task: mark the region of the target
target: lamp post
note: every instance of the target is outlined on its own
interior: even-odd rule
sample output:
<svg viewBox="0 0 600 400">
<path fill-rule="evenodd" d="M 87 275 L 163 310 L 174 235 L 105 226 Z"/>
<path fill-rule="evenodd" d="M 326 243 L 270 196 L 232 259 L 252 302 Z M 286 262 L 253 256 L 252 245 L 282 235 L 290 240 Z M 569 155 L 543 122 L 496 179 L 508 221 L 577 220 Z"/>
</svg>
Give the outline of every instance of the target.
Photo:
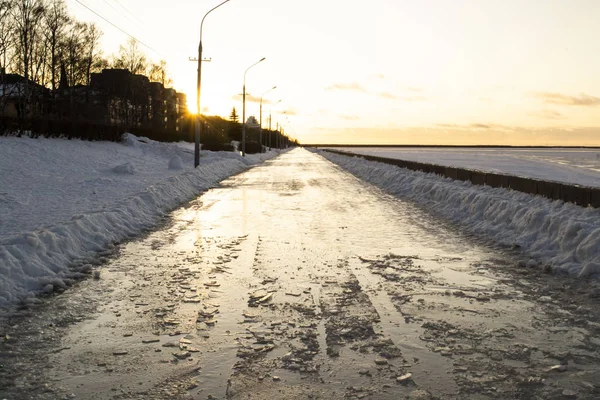
<svg viewBox="0 0 600 400">
<path fill-rule="evenodd" d="M 280 130 L 277 139 L 277 147 L 280 149 L 283 143 L 283 126 L 280 126 Z M 284 115 L 288 112 L 286 111 L 285 110 L 282 114 Z M 286 117 L 287 119 L 287 116 Z M 279 124 L 278 125 L 279 127 Z"/>
<path fill-rule="evenodd" d="M 242 156 L 245 157 L 246 137 L 246 132 L 245 134 L 246 129 L 245 108 L 246 86 L 246 75 L 249 69 L 258 64 L 266 59 L 264 56 L 263 58 L 256 62 L 246 69 L 244 73 L 243 94 L 243 120 L 242 141 Z"/>
<path fill-rule="evenodd" d="M 276 89 L 277 86 L 275 86 L 270 89 L 264 92 L 260 100 L 260 113 L 259 120 L 260 118 L 259 125 L 260 123 L 259 134 L 259 140 L 261 148 L 261 153 L 263 152 L 262 149 L 262 106 L 263 98 L 266 94 L 272 90 Z"/>
<path fill-rule="evenodd" d="M 271 106 L 269 114 L 269 149 L 271 149 L 271 140 L 272 136 L 271 129 L 272 115 L 272 111 L 273 107 L 274 107 L 282 101 L 281 99 Z"/>
<path fill-rule="evenodd" d="M 195 123 L 195 140 L 194 163 L 195 168 L 199 165 L 200 153 L 200 114 L 201 110 L 200 105 L 201 83 L 201 77 L 202 55 L 202 35 L 203 23 L 205 18 L 209 14 L 214 10 L 231 0 L 226 0 L 221 3 L 207 12 L 202 19 L 200 29 L 200 38 L 198 50 L 197 69 L 197 113 Z"/>
</svg>

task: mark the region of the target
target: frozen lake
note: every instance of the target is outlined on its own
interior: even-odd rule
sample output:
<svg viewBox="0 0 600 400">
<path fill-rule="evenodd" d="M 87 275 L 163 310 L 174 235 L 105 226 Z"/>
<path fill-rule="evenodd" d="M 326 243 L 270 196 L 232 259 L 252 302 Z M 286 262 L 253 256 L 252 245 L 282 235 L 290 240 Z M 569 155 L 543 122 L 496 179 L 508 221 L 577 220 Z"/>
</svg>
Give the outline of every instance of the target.
<svg viewBox="0 0 600 400">
<path fill-rule="evenodd" d="M 495 148 L 391 148 L 359 147 L 351 148 L 343 147 L 329 147 L 332 149 L 359 154 L 421 162 L 498 173 L 576 184 L 587 186 L 600 187 L 600 149 L 555 149 L 537 148 L 517 149 Z"/>
</svg>

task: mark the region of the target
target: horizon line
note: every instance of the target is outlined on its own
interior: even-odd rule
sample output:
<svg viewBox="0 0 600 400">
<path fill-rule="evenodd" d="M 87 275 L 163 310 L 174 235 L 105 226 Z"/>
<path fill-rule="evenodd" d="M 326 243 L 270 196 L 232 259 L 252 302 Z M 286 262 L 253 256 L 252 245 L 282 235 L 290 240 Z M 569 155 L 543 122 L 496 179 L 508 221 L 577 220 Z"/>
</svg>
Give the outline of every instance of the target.
<svg viewBox="0 0 600 400">
<path fill-rule="evenodd" d="M 600 149 L 600 146 L 570 145 L 502 145 L 450 145 L 414 144 L 306 144 L 300 143 L 299 145 L 303 147 L 379 147 L 385 148 L 396 147 L 406 147 L 415 148 L 419 147 L 432 148 L 525 148 L 523 149 L 532 148 L 569 148 L 573 149 L 577 148 L 592 149 Z"/>
</svg>

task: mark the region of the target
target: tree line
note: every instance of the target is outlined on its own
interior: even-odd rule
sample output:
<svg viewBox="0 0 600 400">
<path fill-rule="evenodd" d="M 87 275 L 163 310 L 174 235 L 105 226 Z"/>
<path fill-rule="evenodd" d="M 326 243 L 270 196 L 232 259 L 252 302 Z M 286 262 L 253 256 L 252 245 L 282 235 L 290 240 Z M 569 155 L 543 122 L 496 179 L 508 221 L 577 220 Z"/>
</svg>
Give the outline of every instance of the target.
<svg viewBox="0 0 600 400">
<path fill-rule="evenodd" d="M 100 43 L 103 33 L 94 23 L 80 22 L 69 14 L 64 0 L 0 0 L 0 85 L 6 85 L 8 74 L 16 74 L 23 77 L 25 92 L 20 94 L 21 110 L 27 109 L 32 112 L 21 111 L 18 121 L 20 131 L 31 130 L 35 135 L 47 130 L 34 125 L 48 125 L 48 119 L 56 126 L 54 130 L 67 129 L 75 136 L 80 129 L 91 132 L 88 138 L 108 138 L 115 141 L 119 129 L 111 127 L 96 126 L 93 119 L 81 122 L 74 120 L 73 111 L 77 92 L 68 92 L 67 108 L 71 113 L 66 116 L 58 115 L 65 100 L 59 89 L 67 87 L 90 86 L 93 74 L 109 68 L 126 69 L 135 75 L 146 75 L 149 81 L 161 83 L 165 87 L 171 86 L 172 81 L 168 78 L 166 61 L 153 62 L 146 56 L 135 39 L 131 38 L 113 55 L 107 56 L 103 53 Z M 229 142 L 241 140 L 241 125 L 234 110 L 228 121 L 220 117 L 203 116 L 202 141 L 206 149 L 223 150 L 229 149 Z M 169 132 L 170 140 L 193 140 L 193 117 L 187 114 L 180 118 L 178 132 Z M 278 131 L 263 130 L 263 145 L 268 146 L 270 137 L 273 147 L 282 147 L 290 141 Z M 260 151 L 259 134 L 257 129 L 247 129 L 247 152 Z M 134 108 L 128 98 L 109 99 L 110 104 L 128 108 Z M 49 90 L 50 98 L 40 98 L 40 91 L 33 88 L 33 83 Z M 0 134 L 10 132 L 8 121 L 9 117 L 3 116 L 5 124 L 0 126 Z M 4 106 L 6 90 L 0 92 L 0 117 Z M 164 132 L 144 132 L 149 136 L 156 134 L 156 140 L 164 140 Z M 35 104 L 51 104 L 52 113 Z"/>
<path fill-rule="evenodd" d="M 202 147 L 204 150 L 223 151 L 221 150 L 230 151 L 234 149 L 231 143 L 236 142 L 240 143 L 242 140 L 242 123 L 241 123 L 235 107 L 233 107 L 228 119 L 225 119 L 219 116 L 202 116 L 202 136 L 201 134 Z M 285 135 L 282 131 L 276 130 L 263 129 L 261 134 L 259 128 L 247 126 L 246 131 L 246 152 L 250 154 L 260 152 L 265 148 L 284 148 L 290 146 L 297 146 L 298 142 Z M 190 142 L 193 138 L 190 135 Z"/>
<path fill-rule="evenodd" d="M 105 56 L 100 46 L 100 40 L 103 33 L 94 23 L 80 22 L 68 14 L 67 6 L 63 0 L 0 0 L 0 74 L 13 73 L 22 75 L 25 79 L 53 90 L 58 89 L 62 80 L 70 86 L 89 85 L 92 73 L 100 71 L 105 68 L 125 68 L 136 74 L 146 74 L 151 81 L 159 82 L 165 85 L 171 84 L 166 71 L 166 61 L 152 63 L 140 49 L 137 41 L 131 37 L 125 45 L 120 46 L 118 53 L 110 57 Z"/>
</svg>

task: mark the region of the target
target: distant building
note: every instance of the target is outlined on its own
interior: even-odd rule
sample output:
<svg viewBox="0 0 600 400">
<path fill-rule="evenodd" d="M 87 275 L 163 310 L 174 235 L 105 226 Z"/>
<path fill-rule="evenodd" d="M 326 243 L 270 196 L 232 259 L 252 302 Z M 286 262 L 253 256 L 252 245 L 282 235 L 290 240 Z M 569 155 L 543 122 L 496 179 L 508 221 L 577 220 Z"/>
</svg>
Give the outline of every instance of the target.
<svg viewBox="0 0 600 400">
<path fill-rule="evenodd" d="M 106 122 L 113 124 L 144 128 L 172 131 L 178 131 L 179 125 L 182 119 L 187 113 L 186 96 L 182 93 L 178 93 L 173 89 L 164 87 L 161 83 L 151 82 L 144 75 L 135 75 L 124 69 L 105 69 L 100 73 L 94 73 L 91 77 L 91 89 L 102 98 L 106 108 L 102 119 Z"/>
<path fill-rule="evenodd" d="M 83 128 L 87 130 L 95 129 L 99 132 L 131 131 L 165 140 L 176 140 L 187 139 L 191 130 L 186 95 L 164 87 L 162 83 L 150 82 L 146 76 L 134 74 L 125 69 L 104 69 L 99 73 L 92 73 L 89 87 L 85 85 L 68 86 L 66 79 L 61 79 L 61 85 L 54 92 L 19 75 L 0 72 L 0 117 L 12 124 L 18 119 L 17 126 L 42 132 L 65 132 Z"/>
<path fill-rule="evenodd" d="M 11 117 L 25 117 L 27 118 L 42 114 L 46 111 L 46 101 L 50 94 L 50 90 L 29 80 L 28 82 L 23 76 L 16 74 L 6 74 L 3 69 L 0 73 L 0 116 Z"/>
</svg>

